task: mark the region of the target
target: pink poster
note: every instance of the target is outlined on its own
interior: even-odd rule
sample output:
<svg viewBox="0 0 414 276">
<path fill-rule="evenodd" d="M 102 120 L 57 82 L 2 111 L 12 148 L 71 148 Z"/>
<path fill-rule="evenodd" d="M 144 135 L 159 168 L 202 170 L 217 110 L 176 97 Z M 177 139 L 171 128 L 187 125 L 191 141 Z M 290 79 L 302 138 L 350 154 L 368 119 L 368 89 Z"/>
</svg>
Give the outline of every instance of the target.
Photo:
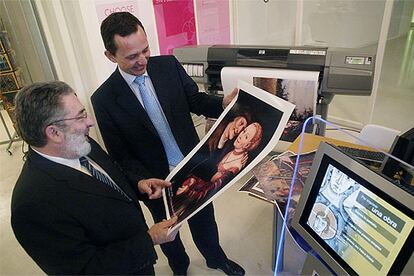
<svg viewBox="0 0 414 276">
<path fill-rule="evenodd" d="M 230 44 L 230 27 L 229 4 L 229 0 L 196 0 L 197 10 L 198 29 L 199 39 L 199 45 L 224 44 Z"/>
<path fill-rule="evenodd" d="M 193 0 L 153 0 L 157 29 L 160 50 L 160 54 L 172 54 L 172 52 L 175 47 L 179 47 L 187 45 L 196 45 L 197 43 Z"/>
</svg>

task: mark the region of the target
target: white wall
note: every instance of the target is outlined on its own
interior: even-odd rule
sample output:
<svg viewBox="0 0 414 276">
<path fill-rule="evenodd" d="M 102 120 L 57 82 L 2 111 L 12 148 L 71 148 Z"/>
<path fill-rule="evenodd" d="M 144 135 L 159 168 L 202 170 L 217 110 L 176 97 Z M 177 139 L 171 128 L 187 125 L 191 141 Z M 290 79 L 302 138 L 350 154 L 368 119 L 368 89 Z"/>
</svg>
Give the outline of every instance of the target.
<svg viewBox="0 0 414 276">
<path fill-rule="evenodd" d="M 384 6 L 385 0 L 378 0 L 374 1 L 370 0 L 348 0 L 332 1 L 308 0 L 303 2 L 303 19 L 304 29 L 309 31 L 308 37 L 313 41 L 324 43 L 330 47 L 335 47 L 356 48 L 374 44 L 378 42 L 384 10 Z"/>
<path fill-rule="evenodd" d="M 58 79 L 66 82 L 75 90 L 80 100 L 90 115 L 92 110 L 88 99 L 87 88 L 93 83 L 94 79 L 90 73 L 90 60 L 79 60 L 83 48 L 88 46 L 82 38 L 83 31 L 74 37 L 73 27 L 73 24 L 77 24 L 78 17 L 67 17 L 64 12 L 62 2 L 64 1 L 44 1 L 36 0 L 36 5 L 44 32 L 56 71 Z M 92 131 L 90 134 L 92 137 L 97 138 L 97 133 Z M 86 81 L 85 75 L 91 78 L 91 82 Z"/>
<path fill-rule="evenodd" d="M 266 4 L 263 0 L 257 1 L 241 0 L 239 1 L 233 1 L 233 22 L 234 44 L 250 45 L 293 45 L 295 36 L 296 5 L 296 1 L 288 0 L 268 1 Z"/>
<path fill-rule="evenodd" d="M 145 26 L 153 56 L 159 54 L 158 40 L 156 34 L 155 19 L 151 0 L 134 0 L 128 1 L 122 0 L 118 1 L 114 0 L 73 0 L 69 1 L 63 0 L 46 1 L 36 0 L 36 4 L 49 46 L 54 64 L 56 68 L 58 79 L 66 82 L 72 86 L 76 91 L 78 96 L 90 115 L 91 113 L 94 118 L 93 109 L 90 102 L 90 97 L 97 88 L 106 80 L 116 67 L 116 65 L 108 60 L 104 54 L 104 48 L 100 33 L 100 23 L 97 8 L 95 7 L 102 5 L 112 6 L 130 4 L 136 8 L 137 15 Z M 95 127 L 95 132 L 91 131 L 91 136 L 102 141 L 98 130 Z"/>
</svg>

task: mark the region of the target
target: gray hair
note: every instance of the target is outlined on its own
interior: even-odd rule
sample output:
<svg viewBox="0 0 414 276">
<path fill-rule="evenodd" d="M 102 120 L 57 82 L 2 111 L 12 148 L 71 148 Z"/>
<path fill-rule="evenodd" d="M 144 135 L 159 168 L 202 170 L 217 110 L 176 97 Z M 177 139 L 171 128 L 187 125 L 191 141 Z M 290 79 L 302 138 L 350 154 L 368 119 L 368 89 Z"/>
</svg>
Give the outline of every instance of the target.
<svg viewBox="0 0 414 276">
<path fill-rule="evenodd" d="M 37 147 L 44 147 L 47 143 L 47 139 L 45 133 L 45 128 L 55 121 L 64 117 L 65 113 L 62 101 L 62 97 L 71 93 L 74 93 L 73 89 L 66 83 L 59 81 L 50 81 L 31 84 L 17 93 L 15 100 L 15 118 L 17 131 L 21 138 L 30 145 Z M 60 127 L 64 127 L 63 123 Z"/>
</svg>

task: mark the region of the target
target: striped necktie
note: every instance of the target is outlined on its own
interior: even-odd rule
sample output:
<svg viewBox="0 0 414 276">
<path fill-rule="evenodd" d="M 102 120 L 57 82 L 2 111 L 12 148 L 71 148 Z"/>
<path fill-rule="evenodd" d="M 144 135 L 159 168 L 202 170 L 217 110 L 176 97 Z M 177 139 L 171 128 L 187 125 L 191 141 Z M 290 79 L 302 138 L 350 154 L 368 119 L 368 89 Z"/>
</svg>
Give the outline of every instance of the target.
<svg viewBox="0 0 414 276">
<path fill-rule="evenodd" d="M 135 78 L 134 82 L 138 84 L 141 96 L 145 109 L 157 132 L 160 138 L 167 156 L 168 161 L 169 165 L 176 166 L 184 157 L 172 133 L 170 126 L 158 101 L 154 94 L 149 91 L 145 85 L 145 76 L 142 75 Z"/>
<path fill-rule="evenodd" d="M 104 183 L 111 188 L 121 194 L 127 199 L 132 202 L 132 199 L 115 183 L 108 177 L 104 174 L 98 170 L 93 167 L 87 159 L 86 157 L 82 157 L 79 159 L 81 166 L 82 166 L 88 170 L 94 178 Z"/>
</svg>

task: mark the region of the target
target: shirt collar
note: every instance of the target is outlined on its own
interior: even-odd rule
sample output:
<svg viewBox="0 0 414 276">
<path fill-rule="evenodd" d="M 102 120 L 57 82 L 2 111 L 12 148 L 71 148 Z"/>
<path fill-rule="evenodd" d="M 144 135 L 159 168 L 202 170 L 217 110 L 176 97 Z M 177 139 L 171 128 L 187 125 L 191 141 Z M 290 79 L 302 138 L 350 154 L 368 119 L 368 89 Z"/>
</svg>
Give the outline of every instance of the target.
<svg viewBox="0 0 414 276">
<path fill-rule="evenodd" d="M 79 170 L 81 167 L 79 160 L 80 159 L 69 159 L 53 156 L 42 153 L 31 147 L 31 149 L 40 155 L 49 160 L 66 166 Z"/>
<path fill-rule="evenodd" d="M 134 81 L 137 76 L 133 75 L 130 74 L 125 72 L 118 67 L 119 71 L 121 75 L 127 83 L 129 85 L 131 85 Z M 143 75 L 143 76 L 147 76 L 148 78 L 148 74 L 146 70 L 144 74 Z"/>
</svg>

